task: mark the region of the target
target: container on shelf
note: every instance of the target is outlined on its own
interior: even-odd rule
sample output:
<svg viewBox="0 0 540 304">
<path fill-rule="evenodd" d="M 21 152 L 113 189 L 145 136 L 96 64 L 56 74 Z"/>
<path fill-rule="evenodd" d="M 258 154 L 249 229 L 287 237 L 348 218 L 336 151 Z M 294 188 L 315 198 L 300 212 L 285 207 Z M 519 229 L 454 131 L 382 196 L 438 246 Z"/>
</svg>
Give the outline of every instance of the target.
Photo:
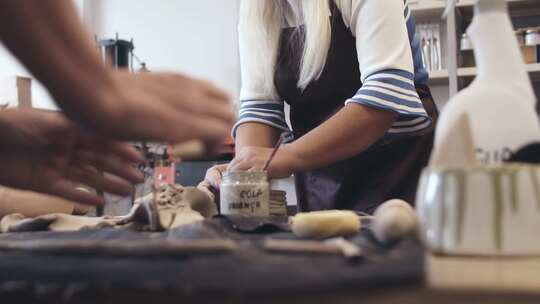
<svg viewBox="0 0 540 304">
<path fill-rule="evenodd" d="M 525 62 L 530 64 L 531 63 L 536 63 L 540 62 L 540 27 L 535 27 L 537 28 L 532 28 L 526 29 L 525 40 L 525 45 L 522 46 L 522 50 Z"/>
<path fill-rule="evenodd" d="M 540 45 L 540 27 L 534 27 L 536 28 L 531 28 L 527 29 L 525 39 L 526 45 Z"/>
<path fill-rule="evenodd" d="M 471 42 L 467 33 L 463 33 L 461 40 L 461 61 L 460 63 L 461 67 L 475 67 L 476 65 L 474 51 L 473 46 Z"/>
</svg>

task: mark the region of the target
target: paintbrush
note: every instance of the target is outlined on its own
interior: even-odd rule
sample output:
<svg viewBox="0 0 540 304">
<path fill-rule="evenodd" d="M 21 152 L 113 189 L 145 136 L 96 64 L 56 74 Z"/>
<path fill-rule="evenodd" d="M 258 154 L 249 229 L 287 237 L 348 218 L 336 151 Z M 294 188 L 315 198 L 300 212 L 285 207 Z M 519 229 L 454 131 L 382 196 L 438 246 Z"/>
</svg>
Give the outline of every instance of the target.
<svg viewBox="0 0 540 304">
<path fill-rule="evenodd" d="M 283 136 L 280 136 L 274 147 L 272 152 L 269 157 L 265 163 L 264 168 L 263 166 L 263 171 L 267 171 L 268 168 L 270 164 L 275 156 L 277 152 L 281 146 L 284 140 Z"/>
</svg>

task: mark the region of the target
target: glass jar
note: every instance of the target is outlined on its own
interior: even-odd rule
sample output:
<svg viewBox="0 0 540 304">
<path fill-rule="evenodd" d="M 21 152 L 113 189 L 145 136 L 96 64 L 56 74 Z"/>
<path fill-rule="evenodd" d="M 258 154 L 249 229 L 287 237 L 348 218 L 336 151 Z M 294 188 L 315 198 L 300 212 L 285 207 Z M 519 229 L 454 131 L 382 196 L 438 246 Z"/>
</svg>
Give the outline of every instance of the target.
<svg viewBox="0 0 540 304">
<path fill-rule="evenodd" d="M 531 46 L 535 46 L 540 45 L 540 27 L 535 27 L 537 28 L 531 28 L 526 31 L 526 35 L 525 39 L 526 41 L 526 45 Z"/>
<path fill-rule="evenodd" d="M 526 63 L 536 63 L 540 62 L 540 28 L 531 28 L 527 29 L 525 38 L 525 42 L 526 46 L 522 47 L 523 53 L 524 58 Z"/>
<path fill-rule="evenodd" d="M 222 183 L 220 189 L 220 200 L 221 214 L 228 215 L 241 215 L 261 217 L 268 217 L 270 214 L 269 206 L 270 194 L 270 186 L 267 174 L 266 172 L 228 172 L 223 175 Z"/>
<path fill-rule="evenodd" d="M 461 40 L 461 62 L 460 66 L 463 67 L 475 67 L 476 65 L 474 53 L 474 49 L 472 43 L 469 38 L 467 34 L 468 33 L 463 33 Z"/>
</svg>

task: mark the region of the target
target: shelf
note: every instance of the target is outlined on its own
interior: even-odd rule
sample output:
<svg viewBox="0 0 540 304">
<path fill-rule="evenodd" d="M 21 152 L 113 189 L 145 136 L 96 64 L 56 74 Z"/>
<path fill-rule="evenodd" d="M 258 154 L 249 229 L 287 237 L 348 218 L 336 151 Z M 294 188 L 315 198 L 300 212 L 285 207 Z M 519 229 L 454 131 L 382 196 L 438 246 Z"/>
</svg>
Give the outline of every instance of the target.
<svg viewBox="0 0 540 304">
<path fill-rule="evenodd" d="M 423 18 L 430 17 L 428 18 L 438 17 L 440 18 L 446 6 L 446 0 L 436 0 L 416 2 L 411 0 L 409 5 L 415 17 L 419 18 Z M 536 7 L 537 9 L 539 1 L 537 0 L 507 0 L 510 6 L 510 9 L 528 9 Z M 472 9 L 477 0 L 459 0 L 457 4 L 458 8 L 468 9 Z"/>
<path fill-rule="evenodd" d="M 430 71 L 430 84 L 435 85 L 448 84 L 449 75 L 447 70 L 443 70 L 439 71 Z M 458 68 L 458 76 L 461 78 L 474 78 L 477 74 L 477 68 Z M 540 78 L 540 63 L 536 63 L 532 64 L 526 64 L 527 70 L 530 74 L 532 79 L 536 79 Z"/>
<path fill-rule="evenodd" d="M 447 70 L 442 70 L 438 71 L 431 71 L 429 72 L 430 78 L 430 84 L 433 85 L 448 85 L 449 78 L 449 74 Z"/>
</svg>

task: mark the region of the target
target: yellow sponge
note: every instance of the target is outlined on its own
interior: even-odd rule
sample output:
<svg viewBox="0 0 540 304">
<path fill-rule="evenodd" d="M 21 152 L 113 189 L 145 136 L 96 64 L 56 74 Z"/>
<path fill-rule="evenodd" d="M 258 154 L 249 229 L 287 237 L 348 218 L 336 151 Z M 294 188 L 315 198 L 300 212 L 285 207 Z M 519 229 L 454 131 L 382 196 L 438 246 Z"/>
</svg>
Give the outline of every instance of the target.
<svg viewBox="0 0 540 304">
<path fill-rule="evenodd" d="M 350 235 L 359 232 L 361 227 L 360 217 L 355 212 L 351 211 L 330 210 L 328 211 L 319 211 L 304 213 L 300 213 L 289 219 L 289 223 L 294 234 L 299 237 L 314 238 L 326 238 Z"/>
</svg>

